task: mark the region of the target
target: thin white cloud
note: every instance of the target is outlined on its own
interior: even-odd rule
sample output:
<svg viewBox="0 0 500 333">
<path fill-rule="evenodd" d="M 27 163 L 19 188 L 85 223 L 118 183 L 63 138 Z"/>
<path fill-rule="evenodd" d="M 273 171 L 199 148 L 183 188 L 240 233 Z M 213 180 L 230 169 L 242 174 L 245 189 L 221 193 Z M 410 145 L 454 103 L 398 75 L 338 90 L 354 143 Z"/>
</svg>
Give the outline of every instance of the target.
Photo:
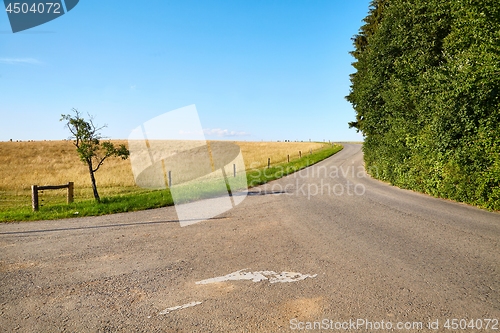
<svg viewBox="0 0 500 333">
<path fill-rule="evenodd" d="M 0 58 L 0 63 L 9 64 L 26 64 L 37 65 L 42 63 L 38 60 L 33 58 Z"/>
<path fill-rule="evenodd" d="M 245 132 L 230 131 L 226 129 L 223 129 L 217 128 L 215 129 L 204 129 L 203 131 L 205 135 L 211 136 L 226 137 L 245 136 L 251 135 L 249 133 Z"/>
</svg>

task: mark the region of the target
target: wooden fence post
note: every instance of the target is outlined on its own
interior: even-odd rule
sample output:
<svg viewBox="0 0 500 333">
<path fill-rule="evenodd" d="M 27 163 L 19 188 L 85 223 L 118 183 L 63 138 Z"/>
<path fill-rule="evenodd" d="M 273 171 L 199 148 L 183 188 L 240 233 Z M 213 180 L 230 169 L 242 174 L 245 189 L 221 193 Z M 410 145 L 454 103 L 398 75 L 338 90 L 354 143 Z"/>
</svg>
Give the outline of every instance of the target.
<svg viewBox="0 0 500 333">
<path fill-rule="evenodd" d="M 303 157 L 302 156 L 302 153 L 299 149 L 299 158 Z"/>
<path fill-rule="evenodd" d="M 290 156 L 288 153 L 287 158 L 287 162 L 290 163 Z"/>
<path fill-rule="evenodd" d="M 68 184 L 62 185 L 46 185 L 42 186 L 34 185 L 31 186 L 32 194 L 32 207 L 33 211 L 38 211 L 39 209 L 39 200 L 38 191 L 51 190 L 63 189 L 67 188 L 67 203 L 69 204 L 73 202 L 74 200 L 74 182 L 69 182 Z"/>
<path fill-rule="evenodd" d="M 268 168 L 270 168 L 271 160 L 272 159 L 268 158 Z"/>
<path fill-rule="evenodd" d="M 74 182 L 69 182 L 68 185 L 67 198 L 67 202 L 68 204 L 73 203 L 74 199 Z"/>
<path fill-rule="evenodd" d="M 38 187 L 37 185 L 33 185 L 31 186 L 32 192 L 32 207 L 33 211 L 38 211 L 39 209 L 38 192 Z"/>
</svg>

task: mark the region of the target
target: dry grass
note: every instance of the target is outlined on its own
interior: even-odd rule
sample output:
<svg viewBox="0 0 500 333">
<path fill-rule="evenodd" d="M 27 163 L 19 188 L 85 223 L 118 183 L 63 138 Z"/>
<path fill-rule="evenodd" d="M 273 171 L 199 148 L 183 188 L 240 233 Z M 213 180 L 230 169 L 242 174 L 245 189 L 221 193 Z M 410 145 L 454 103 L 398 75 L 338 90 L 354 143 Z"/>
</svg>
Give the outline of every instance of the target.
<svg viewBox="0 0 500 333">
<path fill-rule="evenodd" d="M 295 160 L 299 158 L 299 151 L 301 151 L 303 156 L 309 154 L 309 150 L 316 151 L 324 147 L 325 144 L 313 142 L 236 142 L 241 148 L 247 169 L 263 167 L 267 165 L 267 159 L 271 157 L 271 163 L 274 164 L 282 163 L 287 161 L 287 155 L 290 155 L 290 161 Z"/>
<path fill-rule="evenodd" d="M 52 185 L 63 184 L 73 181 L 75 185 L 75 197 L 88 198 L 92 197 L 90 179 L 86 166 L 81 162 L 71 141 L 35 141 L 33 142 L 0 142 L 0 208 L 6 204 L 12 206 L 5 201 L 22 200 L 24 205 L 27 197 L 29 198 L 31 185 Z M 241 149 L 245 163 L 246 169 L 263 167 L 267 165 L 267 159 L 271 158 L 272 164 L 286 162 L 288 153 L 291 160 L 297 159 L 299 150 L 304 154 L 308 154 L 310 149 L 314 151 L 322 148 L 325 144 L 306 142 L 235 142 Z M 139 191 L 134 181 L 130 161 L 117 158 L 109 158 L 96 174 L 98 189 L 102 195 L 108 195 Z M 50 191 L 44 195 L 58 196 L 64 201 L 64 190 L 59 191 Z M 128 145 L 127 141 L 112 141 L 117 144 L 124 143 Z"/>
<path fill-rule="evenodd" d="M 79 159 L 74 145 L 69 141 L 35 141 L 33 142 L 0 142 L 0 190 L 4 191 L 29 190 L 32 184 L 47 185 L 63 184 L 71 181 L 75 181 L 75 187 L 91 187 L 90 180 L 87 168 Z M 105 162 L 105 166 L 96 173 L 100 186 L 132 186 L 134 180 L 130 168 L 130 162 L 119 159 L 110 158 Z"/>
</svg>

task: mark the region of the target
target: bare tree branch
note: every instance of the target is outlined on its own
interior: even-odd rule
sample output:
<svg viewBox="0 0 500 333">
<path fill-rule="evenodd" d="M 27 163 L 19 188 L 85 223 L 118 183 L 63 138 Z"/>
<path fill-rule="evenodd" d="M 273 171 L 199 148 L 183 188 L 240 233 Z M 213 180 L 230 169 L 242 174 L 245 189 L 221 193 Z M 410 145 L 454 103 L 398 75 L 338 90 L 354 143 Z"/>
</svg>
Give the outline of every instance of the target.
<svg viewBox="0 0 500 333">
<path fill-rule="evenodd" d="M 127 159 L 129 155 L 128 149 L 122 144 L 118 149 L 110 142 L 101 142 L 102 136 L 100 131 L 108 126 L 106 125 L 100 127 L 95 124 L 93 116 L 89 115 L 89 120 L 82 119 L 81 114 L 78 110 L 73 108 L 74 115 L 62 115 L 60 120 L 66 122 L 66 126 L 72 135 L 71 138 L 75 140 L 73 143 L 76 147 L 81 161 L 87 165 L 90 174 L 95 200 L 100 201 L 96 185 L 94 173 L 101 167 L 106 159 L 113 156 L 120 157 L 123 159 Z"/>
</svg>

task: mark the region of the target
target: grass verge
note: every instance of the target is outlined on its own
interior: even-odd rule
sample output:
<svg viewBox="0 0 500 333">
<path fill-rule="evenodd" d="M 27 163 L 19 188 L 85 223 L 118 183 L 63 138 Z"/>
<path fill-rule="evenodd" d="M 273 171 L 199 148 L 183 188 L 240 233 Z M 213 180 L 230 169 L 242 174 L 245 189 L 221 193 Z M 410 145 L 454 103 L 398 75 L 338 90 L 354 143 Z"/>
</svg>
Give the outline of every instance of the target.
<svg viewBox="0 0 500 333">
<path fill-rule="evenodd" d="M 266 168 L 247 170 L 247 183 L 249 187 L 252 187 L 264 184 L 268 182 L 285 176 L 301 170 L 307 167 L 317 163 L 333 155 L 343 149 L 343 146 L 339 145 L 335 145 L 308 155 L 304 156 L 300 159 L 287 163 L 283 163 L 271 166 L 270 168 Z"/>
<path fill-rule="evenodd" d="M 163 207 L 173 205 L 172 197 L 169 189 L 148 191 L 149 190 L 135 189 L 131 189 L 131 193 L 103 197 L 100 204 L 93 200 L 85 200 L 77 201 L 68 205 L 62 201 L 42 206 L 38 212 L 33 212 L 31 208 L 27 206 L 17 207 L 6 210 L 0 210 L 0 222 L 10 222 L 44 220 L 89 216 L 94 216 L 143 210 Z M 251 169 L 246 171 L 247 175 L 247 183 L 249 187 L 257 186 L 282 177 L 305 168 L 325 159 L 340 151 L 343 147 L 339 145 L 333 145 L 325 148 L 288 163 L 281 163 L 267 168 Z M 206 198 L 220 193 L 212 191 L 209 185 L 201 194 L 198 189 L 197 196 L 191 200 Z"/>
</svg>

